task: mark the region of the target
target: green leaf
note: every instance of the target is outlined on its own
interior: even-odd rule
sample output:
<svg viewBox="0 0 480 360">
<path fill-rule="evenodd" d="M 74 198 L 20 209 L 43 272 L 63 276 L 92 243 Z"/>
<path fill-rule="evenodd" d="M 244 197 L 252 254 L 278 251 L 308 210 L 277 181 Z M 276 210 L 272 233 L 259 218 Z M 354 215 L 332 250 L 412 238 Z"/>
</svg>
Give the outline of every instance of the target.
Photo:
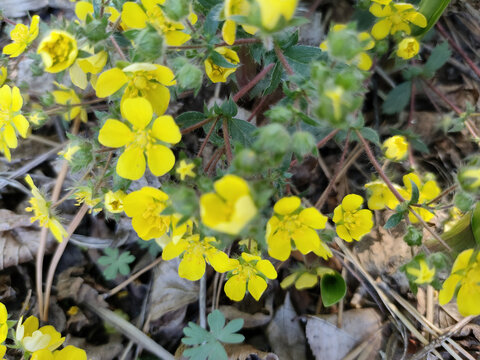
<svg viewBox="0 0 480 360">
<path fill-rule="evenodd" d="M 478 246 L 479 244 L 480 246 L 480 202 L 477 202 L 477 203 L 473 212 L 472 211 L 471 225 L 473 233 L 474 238 Z"/>
<path fill-rule="evenodd" d="M 424 29 L 416 26 L 412 26 L 412 36 L 421 36 L 427 33 L 436 23 L 443 13 L 446 8 L 450 2 L 450 0 L 422 0 L 419 5 L 418 10 L 421 13 L 426 17 L 427 21 L 427 25 Z"/>
<path fill-rule="evenodd" d="M 345 296 L 346 292 L 346 284 L 343 278 L 338 272 L 334 271 L 333 273 L 329 273 L 325 274 L 321 277 L 320 285 L 321 291 L 321 296 L 324 306 L 328 307 L 333 305 L 339 301 Z"/>
<path fill-rule="evenodd" d="M 252 145 L 255 139 L 253 133 L 257 128 L 252 124 L 244 120 L 234 118 L 228 121 L 228 127 L 229 133 L 233 140 L 236 141 L 245 146 L 249 146 Z"/>
<path fill-rule="evenodd" d="M 421 231 L 420 231 L 415 227 L 411 225 L 407 227 L 407 232 L 403 238 L 406 243 L 410 246 L 419 246 L 422 244 L 422 240 L 423 236 Z"/>
<path fill-rule="evenodd" d="M 409 102 L 411 94 L 411 82 L 407 81 L 398 85 L 393 89 L 389 93 L 385 101 L 382 105 L 382 111 L 386 114 L 393 114 L 401 112 L 405 108 Z"/>
<path fill-rule="evenodd" d="M 362 127 L 364 128 L 360 129 L 360 132 L 364 138 L 368 140 L 368 141 L 377 145 L 378 146 L 380 146 L 380 139 L 378 133 L 378 132 L 371 128 L 366 127 Z"/>
<path fill-rule="evenodd" d="M 228 61 L 224 56 L 219 53 L 215 51 L 212 51 L 209 56 L 212 61 L 217 65 L 224 68 L 235 68 L 238 66 Z"/>
<path fill-rule="evenodd" d="M 326 56 L 319 47 L 315 47 L 302 45 L 295 45 L 285 50 L 283 53 L 286 58 L 288 62 L 296 73 L 305 76 L 309 75 L 310 69 L 309 64 L 315 60 L 319 59 Z"/>
<path fill-rule="evenodd" d="M 177 117 L 176 118 L 175 120 L 179 127 L 186 128 L 188 127 L 196 124 L 206 119 L 207 117 L 204 113 L 193 111 L 189 111 L 183 113 Z"/>
<path fill-rule="evenodd" d="M 409 204 L 417 204 L 419 199 L 419 190 L 417 186 L 414 182 L 415 181 L 409 180 L 411 181 L 412 191 L 411 200 L 410 198 Z"/>
<path fill-rule="evenodd" d="M 435 72 L 443 66 L 448 60 L 451 56 L 451 51 L 447 42 L 443 42 L 442 44 L 436 46 L 432 51 L 427 61 L 424 66 L 424 75 L 429 78 L 434 76 Z"/>
<path fill-rule="evenodd" d="M 393 214 L 387 221 L 384 226 L 384 229 L 389 229 L 394 227 L 398 225 L 402 220 L 404 216 L 404 214 L 403 212 L 400 212 Z"/>
<path fill-rule="evenodd" d="M 205 19 L 204 26 L 204 32 L 205 36 L 209 37 L 213 37 L 216 33 L 219 25 L 219 15 L 221 12 L 223 8 L 223 3 L 219 3 L 214 6 L 211 9 L 208 13 Z"/>
<path fill-rule="evenodd" d="M 225 325 L 225 318 L 222 312 L 218 310 L 214 311 L 208 315 L 207 319 L 210 330 L 215 336 L 218 336 L 221 332 L 223 328 Z"/>
<path fill-rule="evenodd" d="M 222 103 L 221 108 L 223 114 L 230 118 L 234 117 L 237 113 L 238 112 L 238 108 L 235 102 L 230 98 L 228 100 Z"/>
<path fill-rule="evenodd" d="M 98 263 L 103 266 L 107 266 L 103 273 L 107 280 L 112 280 L 116 278 L 119 273 L 123 275 L 127 275 L 130 273 L 130 269 L 129 264 L 135 260 L 135 256 L 131 255 L 129 251 L 126 251 L 120 254 L 118 248 L 106 248 L 104 251 L 105 255 L 100 257 L 98 260 Z"/>
</svg>

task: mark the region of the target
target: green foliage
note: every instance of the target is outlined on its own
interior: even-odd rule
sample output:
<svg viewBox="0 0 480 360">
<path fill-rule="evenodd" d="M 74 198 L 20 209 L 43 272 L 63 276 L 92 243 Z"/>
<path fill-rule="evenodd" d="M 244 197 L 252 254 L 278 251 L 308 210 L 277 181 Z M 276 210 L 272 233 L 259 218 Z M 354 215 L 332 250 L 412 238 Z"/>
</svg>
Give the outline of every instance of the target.
<svg viewBox="0 0 480 360">
<path fill-rule="evenodd" d="M 451 56 L 451 51 L 447 42 L 443 42 L 442 44 L 436 46 L 432 51 L 426 63 L 425 63 L 423 72 L 424 76 L 430 78 L 434 76 L 435 72 L 443 66 L 448 60 Z"/>
<path fill-rule="evenodd" d="M 472 211 L 471 225 L 474 238 L 478 246 L 479 244 L 480 246 L 480 202 L 477 202 L 473 212 Z"/>
<path fill-rule="evenodd" d="M 129 251 L 125 251 L 120 253 L 118 248 L 106 248 L 104 251 L 105 255 L 100 257 L 98 260 L 99 264 L 107 267 L 103 270 L 103 274 L 107 280 L 112 280 L 116 278 L 119 272 L 122 275 L 128 275 L 130 272 L 130 268 L 129 264 L 135 260 L 135 256 L 131 255 Z"/>
<path fill-rule="evenodd" d="M 401 212 L 397 212 L 391 216 L 389 218 L 385 224 L 384 227 L 384 229 L 390 229 L 398 225 L 403 219 L 405 215 L 405 212 L 399 211 Z"/>
<path fill-rule="evenodd" d="M 423 235 L 421 231 L 420 231 L 415 227 L 411 225 L 407 226 L 407 231 L 403 238 L 406 243 L 410 246 L 420 246 L 422 243 Z"/>
<path fill-rule="evenodd" d="M 386 114 L 393 114 L 401 112 L 407 105 L 409 103 L 411 95 L 411 81 L 407 81 L 398 85 L 389 92 L 385 101 L 382 105 L 382 111 Z"/>
<path fill-rule="evenodd" d="M 320 283 L 322 301 L 325 307 L 331 306 L 338 302 L 345 296 L 346 292 L 346 285 L 345 281 L 341 275 L 337 271 L 331 270 L 331 271 L 322 275 Z"/>
<path fill-rule="evenodd" d="M 222 343 L 230 344 L 234 344 L 243 342 L 245 336 L 235 333 L 242 328 L 244 322 L 243 319 L 234 319 L 225 325 L 226 321 L 224 316 L 218 309 L 208 315 L 207 319 L 210 331 L 204 329 L 193 322 L 189 322 L 188 326 L 183 329 L 185 336 L 181 341 L 185 344 L 193 347 L 188 349 L 183 352 L 183 356 L 191 360 L 229 360 Z"/>
</svg>

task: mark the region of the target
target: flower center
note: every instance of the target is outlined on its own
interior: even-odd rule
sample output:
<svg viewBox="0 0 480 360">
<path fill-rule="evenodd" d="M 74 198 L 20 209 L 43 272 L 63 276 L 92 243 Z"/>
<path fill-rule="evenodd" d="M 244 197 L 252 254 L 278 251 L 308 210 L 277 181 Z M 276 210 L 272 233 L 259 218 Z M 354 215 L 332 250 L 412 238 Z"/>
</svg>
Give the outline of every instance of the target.
<svg viewBox="0 0 480 360">
<path fill-rule="evenodd" d="M 357 229 L 361 226 L 361 222 L 362 220 L 357 211 L 345 211 L 344 214 L 344 223 L 345 227 L 349 230 L 353 230 Z"/>
<path fill-rule="evenodd" d="M 70 44 L 69 40 L 65 38 L 62 34 L 59 34 L 57 39 L 44 45 L 45 47 L 45 51 L 49 53 L 52 58 L 53 64 L 63 62 L 67 60 L 70 52 Z"/>
</svg>

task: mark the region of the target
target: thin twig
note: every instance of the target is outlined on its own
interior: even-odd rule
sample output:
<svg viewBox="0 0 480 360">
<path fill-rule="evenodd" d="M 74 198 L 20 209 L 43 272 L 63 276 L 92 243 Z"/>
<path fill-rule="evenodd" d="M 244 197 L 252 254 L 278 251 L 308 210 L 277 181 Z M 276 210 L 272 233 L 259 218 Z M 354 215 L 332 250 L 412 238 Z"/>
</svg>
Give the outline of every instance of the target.
<svg viewBox="0 0 480 360">
<path fill-rule="evenodd" d="M 284 55 L 282 51 L 278 45 L 276 43 L 274 46 L 274 50 L 277 56 L 288 75 L 292 76 L 293 74 L 294 76 L 294 72 Z"/>
<path fill-rule="evenodd" d="M 227 120 L 225 118 L 223 121 L 223 135 L 225 143 L 225 146 L 228 164 L 229 163 L 230 165 L 233 159 L 232 150 L 230 142 L 230 136 L 229 136 Z"/>
<path fill-rule="evenodd" d="M 113 35 L 112 34 L 109 38 L 113 45 L 115 49 L 120 56 L 123 61 L 128 61 L 125 55 L 119 45 L 115 39 Z"/>
<path fill-rule="evenodd" d="M 206 274 L 204 274 L 200 280 L 199 295 L 199 323 L 200 327 L 206 329 L 206 286 Z"/>
<path fill-rule="evenodd" d="M 217 117 L 209 130 L 204 140 L 203 141 L 201 146 L 197 155 L 197 157 L 200 157 L 202 155 L 203 151 L 209 140 L 215 128 L 219 118 Z"/>
<path fill-rule="evenodd" d="M 193 131 L 201 127 L 209 122 L 213 120 L 213 118 L 208 118 L 201 121 L 196 124 L 190 126 L 186 128 L 181 130 L 181 134 L 184 135 Z"/>
<path fill-rule="evenodd" d="M 238 93 L 233 96 L 233 101 L 236 103 L 245 95 L 258 83 L 262 80 L 275 65 L 276 64 L 272 63 L 268 65 L 259 73 L 247 84 L 241 89 L 238 92 Z"/>
</svg>

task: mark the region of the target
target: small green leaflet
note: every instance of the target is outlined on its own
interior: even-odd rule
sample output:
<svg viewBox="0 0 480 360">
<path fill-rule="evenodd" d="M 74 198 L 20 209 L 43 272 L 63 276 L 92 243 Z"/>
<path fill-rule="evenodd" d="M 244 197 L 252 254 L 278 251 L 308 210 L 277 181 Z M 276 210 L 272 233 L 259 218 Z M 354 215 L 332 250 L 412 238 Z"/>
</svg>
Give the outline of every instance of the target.
<svg viewBox="0 0 480 360">
<path fill-rule="evenodd" d="M 328 307 L 333 305 L 339 301 L 345 296 L 346 292 L 346 285 L 345 281 L 341 275 L 335 271 L 322 275 L 320 283 L 321 292 L 321 296 L 323 304 Z"/>
<path fill-rule="evenodd" d="M 427 61 L 424 66 L 424 70 L 423 72 L 425 76 L 430 78 L 434 76 L 435 72 L 439 69 L 448 61 L 451 56 L 451 51 L 447 42 L 443 42 L 443 43 L 435 47 L 432 51 Z"/>
<path fill-rule="evenodd" d="M 393 114 L 401 112 L 405 108 L 409 102 L 411 94 L 411 81 L 407 81 L 398 85 L 388 93 L 387 97 L 385 101 L 382 106 L 382 111 L 386 114 Z"/>
<path fill-rule="evenodd" d="M 100 257 L 98 260 L 98 263 L 103 266 L 107 266 L 105 270 L 103 270 L 103 274 L 107 280 L 112 280 L 116 278 L 119 273 L 123 275 L 128 275 L 130 272 L 130 268 L 129 264 L 135 260 L 135 256 L 131 255 L 129 251 L 126 251 L 120 254 L 118 248 L 106 248 L 104 251 L 105 255 Z"/>
<path fill-rule="evenodd" d="M 210 53 L 210 57 L 213 62 L 217 65 L 224 68 L 235 68 L 238 66 L 230 62 L 222 55 L 216 51 L 213 51 Z"/>
<path fill-rule="evenodd" d="M 191 360 L 229 360 L 226 351 L 221 343 L 236 344 L 244 341 L 244 336 L 236 333 L 243 327 L 244 319 L 234 319 L 225 325 L 226 321 L 222 311 L 216 310 L 208 315 L 207 319 L 210 331 L 204 329 L 193 322 L 189 322 L 188 326 L 183 329 L 185 336 L 182 340 L 183 343 L 194 347 L 188 349 L 183 352 L 183 356 Z"/>
<path fill-rule="evenodd" d="M 405 214 L 402 212 L 398 212 L 394 214 L 387 220 L 387 221 L 384 226 L 384 229 L 389 229 L 394 227 L 398 225 L 402 220 Z"/>
</svg>

